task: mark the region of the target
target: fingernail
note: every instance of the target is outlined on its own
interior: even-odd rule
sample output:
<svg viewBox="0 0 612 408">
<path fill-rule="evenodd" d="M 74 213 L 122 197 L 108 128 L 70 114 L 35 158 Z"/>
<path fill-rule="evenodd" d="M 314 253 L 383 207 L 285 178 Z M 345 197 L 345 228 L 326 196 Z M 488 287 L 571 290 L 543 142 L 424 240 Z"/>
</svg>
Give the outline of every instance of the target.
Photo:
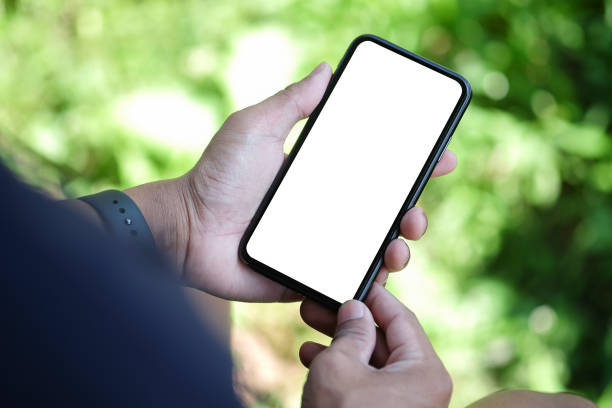
<svg viewBox="0 0 612 408">
<path fill-rule="evenodd" d="M 364 306 L 362 302 L 355 300 L 351 300 L 342 305 L 338 313 L 338 324 L 344 323 L 350 320 L 362 318 L 364 314 Z"/>
</svg>

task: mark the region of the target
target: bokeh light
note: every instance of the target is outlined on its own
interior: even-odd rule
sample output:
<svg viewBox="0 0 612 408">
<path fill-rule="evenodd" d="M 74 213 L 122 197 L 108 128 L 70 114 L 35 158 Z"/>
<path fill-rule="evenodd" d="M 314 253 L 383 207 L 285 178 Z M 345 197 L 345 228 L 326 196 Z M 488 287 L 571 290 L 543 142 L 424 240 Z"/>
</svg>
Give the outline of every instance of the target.
<svg viewBox="0 0 612 408">
<path fill-rule="evenodd" d="M 428 233 L 419 243 L 411 243 L 411 263 L 388 280 L 390 289 L 416 312 L 454 381 L 453 407 L 461 407 L 501 388 L 530 388 L 548 392 L 571 391 L 586 396 L 605 408 L 612 408 L 612 82 L 608 79 L 612 50 L 612 1 L 578 2 L 420 0 L 416 1 L 298 0 L 206 2 L 196 0 L 131 2 L 119 1 L 4 0 L 0 7 L 0 158 L 30 183 L 58 197 L 69 197 L 181 175 L 192 167 L 224 119 L 233 111 L 266 98 L 307 74 L 323 59 L 335 67 L 352 38 L 365 32 L 377 34 L 463 74 L 473 84 L 474 98 L 449 147 L 458 154 L 459 166 L 452 175 L 430 181 L 420 201 L 429 216 Z M 297 304 L 233 304 L 233 347 L 241 393 L 250 407 L 298 407 L 306 370 L 298 363 L 297 350 L 304 340 L 329 341 L 300 322 Z M 289 151 L 304 121 L 293 129 L 284 147 Z"/>
</svg>

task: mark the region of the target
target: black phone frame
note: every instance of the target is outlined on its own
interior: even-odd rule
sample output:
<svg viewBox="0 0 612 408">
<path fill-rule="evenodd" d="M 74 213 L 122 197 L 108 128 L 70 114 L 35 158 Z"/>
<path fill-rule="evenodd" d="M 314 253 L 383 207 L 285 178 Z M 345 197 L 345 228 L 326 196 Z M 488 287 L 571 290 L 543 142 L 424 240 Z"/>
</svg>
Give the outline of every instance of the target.
<svg viewBox="0 0 612 408">
<path fill-rule="evenodd" d="M 249 224 L 239 244 L 239 258 L 253 270 L 334 310 L 340 307 L 339 302 L 315 290 L 255 259 L 248 254 L 247 247 L 248 242 L 296 156 L 300 149 L 358 45 L 365 41 L 371 41 L 389 50 L 399 54 L 431 69 L 455 80 L 461 85 L 462 93 L 453 111 L 441 133 L 425 164 L 397 215 L 367 272 L 355 294 L 354 299 L 363 301 L 383 264 L 384 251 L 390 242 L 399 236 L 400 222 L 404 214 L 415 205 L 419 198 L 436 165 L 447 146 L 457 125 L 464 113 L 471 99 L 471 88 L 469 82 L 462 76 L 442 66 L 413 53 L 379 37 L 371 34 L 364 34 L 359 36 L 352 41 L 337 67 L 320 102 L 310 115 L 292 149 L 279 171 Z"/>
</svg>

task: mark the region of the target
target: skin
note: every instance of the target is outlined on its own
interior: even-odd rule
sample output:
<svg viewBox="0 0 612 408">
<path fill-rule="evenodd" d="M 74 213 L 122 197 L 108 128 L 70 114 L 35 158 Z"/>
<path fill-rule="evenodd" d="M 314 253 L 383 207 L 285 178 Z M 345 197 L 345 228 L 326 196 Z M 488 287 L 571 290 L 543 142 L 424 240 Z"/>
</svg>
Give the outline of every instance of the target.
<svg viewBox="0 0 612 408">
<path fill-rule="evenodd" d="M 303 300 L 300 311 L 303 320 L 311 327 L 334 338 L 329 347 L 313 342 L 304 342 L 299 351 L 299 357 L 304 366 L 310 369 L 308 380 L 304 389 L 303 406 L 354 406 L 359 407 L 374 406 L 447 407 L 452 389 L 452 382 L 413 313 L 390 295 L 380 284 L 375 283 L 364 304 L 370 309 L 374 322 L 368 321 L 369 328 L 361 329 L 367 331 L 367 341 L 359 340 L 351 343 L 355 350 L 342 350 L 343 354 L 359 355 L 358 364 L 353 360 L 347 360 L 334 351 L 339 335 L 347 334 L 342 325 L 345 303 L 337 314 L 310 300 Z M 595 404 L 580 396 L 567 393 L 544 393 L 527 390 L 501 390 L 471 404 L 469 408 L 596 408 Z M 408 357 L 409 363 L 396 370 L 395 366 L 398 344 L 411 346 L 414 354 Z M 386 326 L 383 316 L 394 315 L 395 319 L 404 323 Z M 345 396 L 347 389 L 352 391 Z M 405 394 L 403 390 L 412 390 Z"/>
<path fill-rule="evenodd" d="M 413 408 L 426 407 L 447 407 L 452 394 L 452 381 L 414 314 L 379 284 L 375 282 L 364 304 L 354 300 L 344 303 L 337 314 L 324 314 L 315 303 L 304 301 L 301 312 L 305 320 L 320 331 L 333 334 L 334 338 L 329 347 L 313 342 L 305 342 L 300 349 L 300 358 L 303 364 L 310 369 L 303 393 L 303 407 L 391 407 L 404 406 Z M 492 394 L 472 404 L 468 408 L 586 408 L 597 407 L 593 403 L 579 396 L 566 393 L 550 394 L 524 390 L 505 390 Z"/>
<path fill-rule="evenodd" d="M 310 115 L 322 97 L 332 74 L 329 64 L 321 63 L 310 75 L 260 103 L 231 114 L 209 144 L 197 164 L 186 174 L 178 178 L 146 184 L 125 190 L 142 211 L 151 229 L 158 247 L 168 255 L 189 285 L 217 297 L 238 301 L 269 302 L 302 300 L 301 296 L 251 270 L 238 259 L 238 247 L 241 237 L 284 160 L 283 143 L 296 122 Z M 403 269 L 411 257 L 406 241 L 398 238 L 389 244 L 384 255 L 384 264 L 365 303 L 350 301 L 342 306 L 337 314 L 309 300 L 303 300 L 300 313 L 305 322 L 318 331 L 335 337 L 330 346 L 307 342 L 300 349 L 300 360 L 310 369 L 303 396 L 303 406 L 373 406 L 443 407 L 448 405 L 452 388 L 450 378 L 414 315 L 383 288 L 389 273 Z M 510 391 L 495 394 L 475 403 L 473 407 L 548 406 L 544 403 L 589 403 L 579 397 Z M 427 218 L 423 209 L 415 206 L 403 216 L 400 225 L 400 235 L 409 240 L 418 240 L 427 229 Z M 456 166 L 458 160 L 452 152 L 446 150 L 433 173 L 433 177 L 449 174 Z M 212 303 L 227 316 L 227 305 L 220 306 L 210 298 L 195 300 L 206 305 L 210 313 Z M 70 204 L 77 210 L 93 218 L 98 216 L 82 202 Z M 584 407 L 593 405 L 549 405 Z"/>
<path fill-rule="evenodd" d="M 126 191 L 140 208 L 148 222 L 159 246 L 173 259 L 189 285 L 225 299 L 258 302 L 293 301 L 301 299 L 299 295 L 253 271 L 240 261 L 237 254 L 240 239 L 284 160 L 283 145 L 289 132 L 296 122 L 310 115 L 322 97 L 332 74 L 330 66 L 323 62 L 310 75 L 260 103 L 230 115 L 209 144 L 195 167 L 182 177 L 139 186 Z M 389 272 L 402 269 L 408 262 L 410 253 L 405 241 L 399 238 L 390 243 L 384 255 L 384 267 L 378 277 L 380 282 L 386 281 Z M 418 206 L 405 213 L 401 223 L 401 235 L 408 239 L 419 239 L 424 233 L 428 223 L 425 212 Z M 456 166 L 456 156 L 451 152 L 445 152 L 435 170 L 434 177 L 451 172 Z"/>
<path fill-rule="evenodd" d="M 428 407 L 447 407 L 452 389 L 451 379 L 435 352 L 414 314 L 379 284 L 374 283 L 365 304 L 355 300 L 344 303 L 338 312 L 334 339 L 329 347 L 307 343 L 303 345 L 300 354 L 302 360 L 310 369 L 303 393 L 303 407 L 348 407 L 361 406 L 394 407 L 403 406 L 415 408 Z M 384 335 L 386 348 L 389 352 L 377 369 L 370 364 L 377 341 L 376 323 Z"/>
<path fill-rule="evenodd" d="M 542 408 L 598 408 L 594 403 L 577 395 L 566 393 L 551 394 L 525 390 L 503 390 L 492 394 L 468 406 L 468 408 L 490 408 L 494 407 L 501 408 L 505 408 L 524 407 L 529 408 L 533 407 Z"/>
</svg>

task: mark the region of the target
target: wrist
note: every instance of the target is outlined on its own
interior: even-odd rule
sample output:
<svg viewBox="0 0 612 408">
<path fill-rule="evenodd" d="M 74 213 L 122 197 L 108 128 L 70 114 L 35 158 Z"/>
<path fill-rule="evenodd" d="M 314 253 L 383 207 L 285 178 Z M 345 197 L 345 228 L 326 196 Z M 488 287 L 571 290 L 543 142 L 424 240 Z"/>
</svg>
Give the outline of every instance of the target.
<svg viewBox="0 0 612 408">
<path fill-rule="evenodd" d="M 143 215 L 153 235 L 157 248 L 172 260 L 182 274 L 188 243 L 188 233 L 189 229 L 185 203 L 185 183 L 183 178 L 177 178 L 149 183 L 123 190 L 134 202 L 138 207 Z"/>
</svg>

